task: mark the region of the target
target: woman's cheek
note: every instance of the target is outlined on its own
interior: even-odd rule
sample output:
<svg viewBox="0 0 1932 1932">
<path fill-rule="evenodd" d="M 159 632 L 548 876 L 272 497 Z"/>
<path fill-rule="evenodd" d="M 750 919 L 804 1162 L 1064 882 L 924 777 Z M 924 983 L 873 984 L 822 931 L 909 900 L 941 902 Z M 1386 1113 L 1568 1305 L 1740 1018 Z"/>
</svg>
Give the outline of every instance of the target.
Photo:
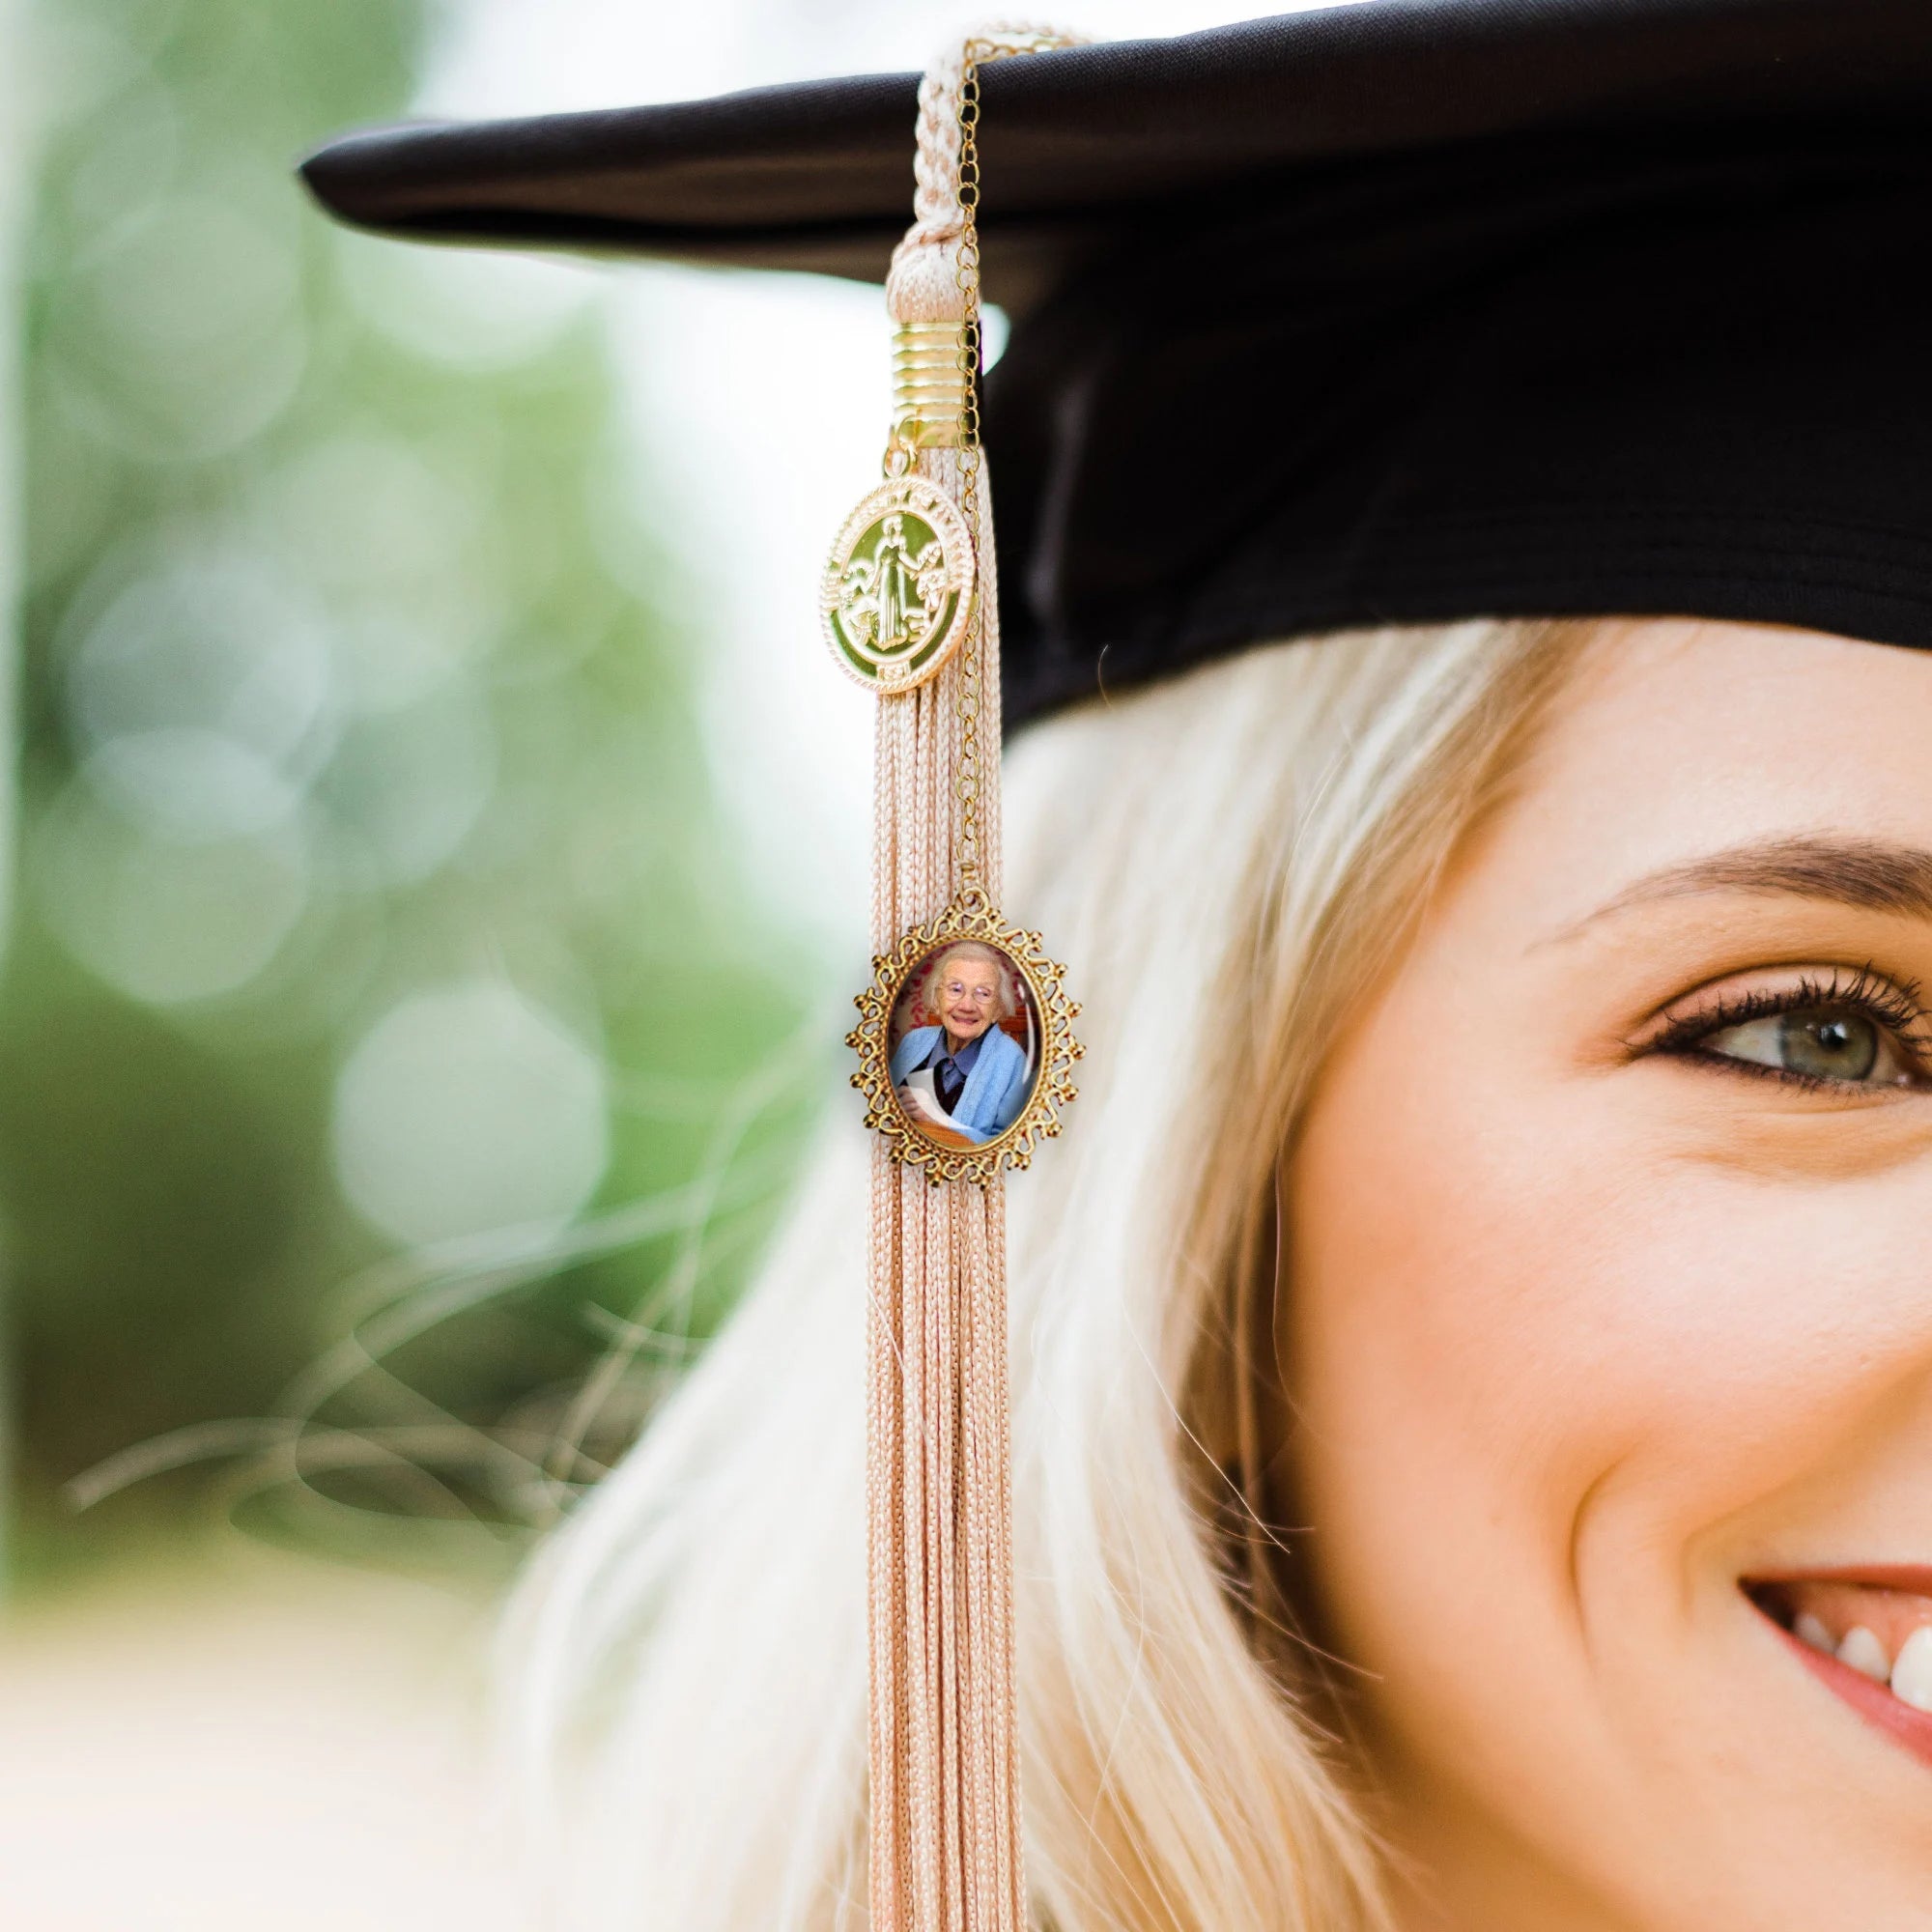
<svg viewBox="0 0 1932 1932">
<path fill-rule="evenodd" d="M 1658 1065 L 1589 1069 L 1448 1047 L 1387 1013 L 1331 1065 L 1287 1176 L 1291 1237 L 1281 1344 L 1293 1412 L 1293 1503 L 1325 1621 L 1344 1654 L 1372 1672 L 1399 1762 L 1404 1735 L 1452 1753 L 1463 1775 L 1500 1788 L 1524 1748 L 1607 1806 L 1630 1797 L 1615 1768 L 1643 1711 L 1660 1661 L 1737 1618 L 1736 1575 L 1796 1525 L 1817 1539 L 1816 1512 L 1797 1504 L 1856 1460 L 1894 1378 L 1932 1357 L 1932 1297 L 1913 1230 L 1932 1224 L 1924 1161 L 1846 1161 L 1841 1135 L 1865 1129 L 1844 1118 L 1731 1133 L 1725 1122 L 1777 1109 L 1722 1071 Z"/>
<path fill-rule="evenodd" d="M 1299 1557 L 1327 1640 L 1361 1672 L 1362 1707 L 1389 1776 L 1499 1794 L 1530 1760 L 1577 1790 L 1591 1788 L 1595 1751 L 1569 1579 L 1571 1528 L 1580 1500 L 1631 1436 L 1630 1402 L 1605 1397 L 1631 1378 L 1627 1365 L 1604 1376 L 1605 1348 L 1628 1348 L 1603 1298 L 1632 1240 L 1619 1181 L 1586 1146 L 1553 1145 L 1548 1123 L 1524 1120 L 1515 1099 L 1485 1105 L 1434 1068 L 1390 1085 L 1386 1068 L 1353 1055 L 1331 1067 L 1286 1177 L 1290 1241 L 1280 1350 L 1291 1408 L 1289 1521 L 1307 1526 L 1291 1558 Z"/>
<path fill-rule="evenodd" d="M 1629 1283 L 1652 1280 L 1653 1233 L 1632 1208 L 1630 1181 L 1587 1133 L 1565 1145 L 1550 1120 L 1525 1116 L 1512 1095 L 1488 1108 L 1435 1081 L 1387 1084 L 1377 1066 L 1343 1066 L 1314 1110 L 1289 1177 L 1290 1247 L 1282 1367 L 1299 1423 L 1293 1451 L 1322 1573 L 1367 1566 L 1395 1573 L 1428 1567 L 1436 1613 L 1473 1621 L 1495 1613 L 1499 1590 L 1511 1605 L 1547 1597 L 1561 1579 L 1570 1518 L 1596 1474 L 1626 1448 L 1661 1355 L 1636 1311 L 1615 1307 Z M 1333 1593 L 1353 1604 L 1388 1603 L 1386 1575 Z"/>
</svg>

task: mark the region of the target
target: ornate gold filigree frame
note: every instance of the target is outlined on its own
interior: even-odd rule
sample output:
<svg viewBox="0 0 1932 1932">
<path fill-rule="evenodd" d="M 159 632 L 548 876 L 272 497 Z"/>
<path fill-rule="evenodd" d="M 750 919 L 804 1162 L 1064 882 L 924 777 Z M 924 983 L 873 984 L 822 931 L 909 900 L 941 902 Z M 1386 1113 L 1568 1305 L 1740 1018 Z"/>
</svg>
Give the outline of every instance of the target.
<svg viewBox="0 0 1932 1932">
<path fill-rule="evenodd" d="M 861 1061 L 851 1082 L 867 1097 L 866 1124 L 883 1134 L 894 1160 L 924 1167 L 934 1184 L 961 1179 L 984 1186 L 1005 1168 L 1023 1169 L 1031 1165 L 1036 1142 L 1061 1133 L 1061 1110 L 1077 1096 L 1070 1070 L 1084 1053 L 1069 1025 L 1081 1009 L 1065 994 L 1063 967 L 1045 954 L 1040 934 L 1009 925 L 981 891 L 968 887 L 934 920 L 907 930 L 892 952 L 875 956 L 872 985 L 854 998 L 862 1018 L 846 1039 Z M 891 1018 L 912 972 L 936 949 L 958 940 L 977 940 L 1000 950 L 1022 977 L 1041 1023 L 1041 1056 L 1037 1079 L 1020 1114 L 1003 1133 L 982 1145 L 955 1150 L 930 1140 L 900 1103 L 891 1078 Z"/>
</svg>

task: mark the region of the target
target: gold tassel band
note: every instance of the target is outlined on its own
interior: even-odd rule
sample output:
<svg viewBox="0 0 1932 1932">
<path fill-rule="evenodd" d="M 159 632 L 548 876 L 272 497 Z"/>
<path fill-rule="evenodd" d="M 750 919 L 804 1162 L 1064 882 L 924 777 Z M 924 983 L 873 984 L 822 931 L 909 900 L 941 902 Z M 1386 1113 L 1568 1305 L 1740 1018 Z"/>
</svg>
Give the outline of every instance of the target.
<svg viewBox="0 0 1932 1932">
<path fill-rule="evenodd" d="M 977 349 L 977 326 L 963 321 L 903 323 L 896 330 L 893 357 L 894 403 L 893 425 L 895 439 L 914 448 L 959 448 L 966 440 L 972 372 Z"/>
</svg>

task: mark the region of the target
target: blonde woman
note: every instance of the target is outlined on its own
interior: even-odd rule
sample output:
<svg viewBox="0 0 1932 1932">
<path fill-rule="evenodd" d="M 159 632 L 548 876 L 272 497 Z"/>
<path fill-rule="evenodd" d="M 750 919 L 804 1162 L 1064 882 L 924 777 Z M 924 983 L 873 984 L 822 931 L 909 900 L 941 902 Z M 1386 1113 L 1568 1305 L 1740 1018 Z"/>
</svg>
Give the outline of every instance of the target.
<svg viewBox="0 0 1932 1932">
<path fill-rule="evenodd" d="M 1006 904 L 1078 967 L 1087 1057 L 1065 1140 L 1009 1193 L 1021 1703 L 1031 1908 L 1042 1932 L 1900 1932 L 1932 1925 L 1932 1306 L 1924 1238 L 1932 1193 L 1932 383 L 1907 247 L 1931 212 L 1932 15 L 1914 0 L 1378 0 L 1173 42 L 1041 55 L 983 76 L 986 287 L 1022 310 L 987 393 L 987 445 L 1000 484 L 1009 753 Z M 517 1755 L 553 1831 L 558 1922 L 648 1932 L 859 1932 L 866 1915 L 865 1142 L 850 1112 L 833 1118 L 793 1221 L 732 1323 L 531 1572 L 517 1619 Z M 899 223 L 912 82 L 895 77 L 553 123 L 367 136 L 316 167 L 337 209 L 394 230 L 567 240 L 879 276 Z"/>
<path fill-rule="evenodd" d="M 1266 648 L 1036 729 L 1009 757 L 1009 895 L 1088 962 L 1089 1074 L 1058 1185 L 1011 1191 L 1029 1862 L 1042 1926 L 1236 1932 L 1452 1927 L 1458 1932 L 1791 1932 L 1926 1923 L 1925 1721 L 1906 1698 L 1791 1636 L 1802 1615 L 1836 1649 L 1863 1629 L 1895 1667 L 1932 1609 L 1932 1317 L 1922 1229 L 1932 1207 L 1932 659 L 1791 629 L 1656 621 L 1379 632 Z M 583 1922 L 728 1932 L 864 1924 L 863 1135 L 837 1122 L 796 1221 L 735 1323 L 536 1571 L 525 1601 L 524 1747 L 534 1764 L 594 1713 L 604 1735 L 592 1773 L 551 1793 Z M 1067 806 L 1107 774 L 1108 809 L 1069 837 Z"/>
</svg>

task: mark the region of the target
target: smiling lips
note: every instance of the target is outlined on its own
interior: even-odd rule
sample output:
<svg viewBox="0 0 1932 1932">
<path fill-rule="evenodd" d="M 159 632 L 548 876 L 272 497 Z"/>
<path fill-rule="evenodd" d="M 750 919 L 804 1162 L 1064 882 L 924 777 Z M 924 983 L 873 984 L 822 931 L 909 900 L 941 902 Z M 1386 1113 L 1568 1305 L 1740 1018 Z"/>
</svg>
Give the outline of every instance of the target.
<svg viewBox="0 0 1932 1932">
<path fill-rule="evenodd" d="M 1927 1761 L 1932 1763 L 1932 1569 L 1882 1568 L 1867 1571 L 1822 1573 L 1749 1581 L 1745 1590 L 1756 1606 L 1779 1627 L 1806 1666 L 1853 1707 Z"/>
</svg>

